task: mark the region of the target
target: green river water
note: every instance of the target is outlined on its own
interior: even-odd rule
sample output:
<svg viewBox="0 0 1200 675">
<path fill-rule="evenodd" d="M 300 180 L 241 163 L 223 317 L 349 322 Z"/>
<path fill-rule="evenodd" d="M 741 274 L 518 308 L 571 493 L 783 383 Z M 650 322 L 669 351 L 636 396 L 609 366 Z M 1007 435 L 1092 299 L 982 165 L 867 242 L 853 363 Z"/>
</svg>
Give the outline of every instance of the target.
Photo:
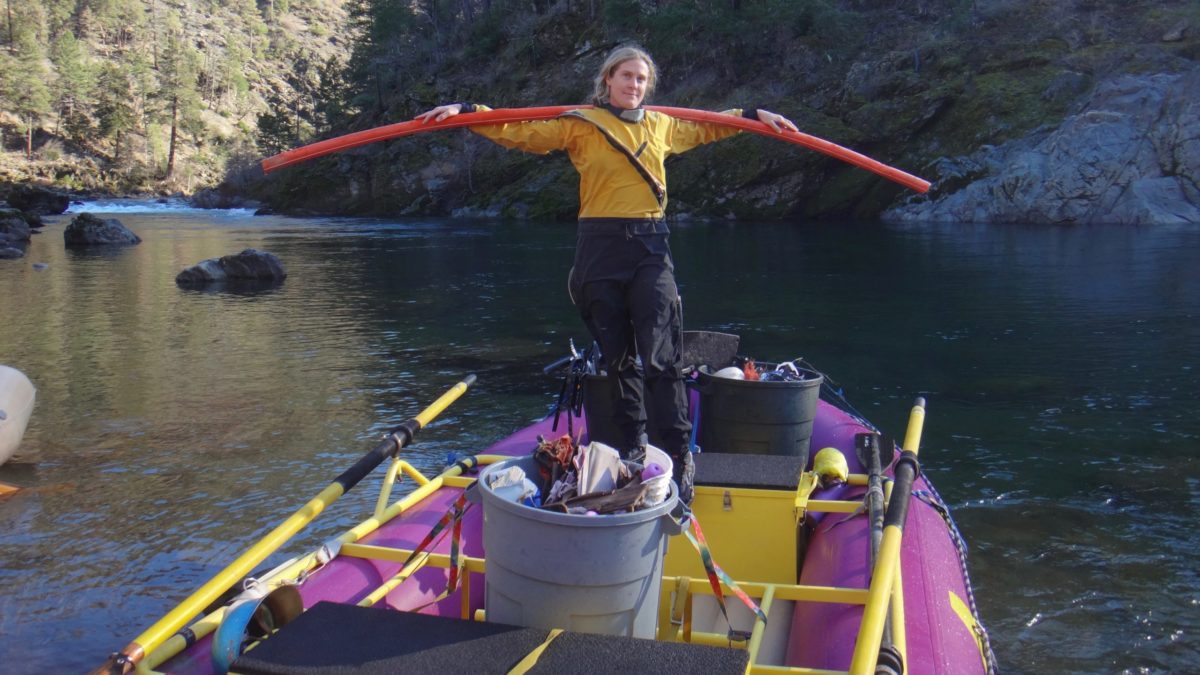
<svg viewBox="0 0 1200 675">
<path fill-rule="evenodd" d="M 22 260 L 0 260 L 0 362 L 23 370 L 40 392 L 19 459 L 0 467 L 0 480 L 27 488 L 0 501 L 0 660 L 4 672 L 83 672 L 120 648 L 368 450 L 381 431 L 407 419 L 468 372 L 479 375 L 479 384 L 421 435 L 408 453 L 415 465 L 435 471 L 449 452 L 476 450 L 547 413 L 560 384 L 540 369 L 586 335 L 565 293 L 574 237 L 571 224 L 260 217 L 241 211 L 198 211 L 170 204 L 79 205 L 120 219 L 145 240 L 139 246 L 103 251 L 66 250 L 61 235 L 68 216 L 52 218 Z M 970 568 L 981 612 L 1004 673 L 1200 671 L 1200 372 L 1200 228 L 1042 227 L 950 225 L 899 228 L 870 224 L 681 224 L 672 235 L 687 327 L 739 333 L 743 353 L 770 362 L 803 356 L 838 381 L 855 407 L 884 430 L 900 437 L 914 395 L 929 399 L 921 459 L 970 545 Z M 261 290 L 182 290 L 172 281 L 181 268 L 248 247 L 275 252 L 290 272 L 285 284 Z M 298 554 L 357 521 L 374 503 L 376 479 L 368 479 L 286 551 Z"/>
</svg>

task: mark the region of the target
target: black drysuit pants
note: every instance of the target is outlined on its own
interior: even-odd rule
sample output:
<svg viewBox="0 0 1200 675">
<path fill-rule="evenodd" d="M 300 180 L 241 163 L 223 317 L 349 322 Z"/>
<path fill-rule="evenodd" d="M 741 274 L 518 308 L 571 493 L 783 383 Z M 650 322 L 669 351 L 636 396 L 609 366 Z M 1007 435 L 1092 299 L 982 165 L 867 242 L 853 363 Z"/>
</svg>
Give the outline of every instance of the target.
<svg viewBox="0 0 1200 675">
<path fill-rule="evenodd" d="M 649 440 L 677 459 L 688 451 L 691 427 L 687 414 L 687 398 L 681 366 L 682 334 L 682 313 L 665 222 L 659 221 L 608 219 L 581 219 L 570 289 L 584 321 L 601 350 L 612 381 L 614 421 L 622 436 L 618 450 L 624 455 Z M 636 357 L 641 356 L 641 374 L 635 368 Z M 653 426 L 646 430 L 646 412 Z"/>
</svg>

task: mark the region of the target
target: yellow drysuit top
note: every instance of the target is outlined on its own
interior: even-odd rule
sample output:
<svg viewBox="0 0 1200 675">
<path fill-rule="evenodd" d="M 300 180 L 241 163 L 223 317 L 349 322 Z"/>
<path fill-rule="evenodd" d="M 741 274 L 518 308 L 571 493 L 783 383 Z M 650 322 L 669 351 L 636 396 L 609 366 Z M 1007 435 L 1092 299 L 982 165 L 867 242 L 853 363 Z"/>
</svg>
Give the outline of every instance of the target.
<svg viewBox="0 0 1200 675">
<path fill-rule="evenodd" d="M 685 152 L 697 146 L 735 135 L 740 130 L 680 120 L 648 109 L 640 123 L 629 123 L 603 108 L 583 108 L 551 120 L 472 126 L 471 130 L 503 146 L 538 154 L 564 149 L 580 175 L 580 203 L 579 218 L 618 218 L 657 219 L 664 215 L 665 200 L 660 205 L 651 187 L 623 153 L 615 148 L 594 125 L 601 125 L 617 141 L 634 154 L 651 175 L 662 185 L 666 184 L 664 161 L 668 156 Z M 485 111 L 491 108 L 477 104 L 476 110 Z M 742 110 L 725 111 L 732 115 L 740 115 Z"/>
</svg>

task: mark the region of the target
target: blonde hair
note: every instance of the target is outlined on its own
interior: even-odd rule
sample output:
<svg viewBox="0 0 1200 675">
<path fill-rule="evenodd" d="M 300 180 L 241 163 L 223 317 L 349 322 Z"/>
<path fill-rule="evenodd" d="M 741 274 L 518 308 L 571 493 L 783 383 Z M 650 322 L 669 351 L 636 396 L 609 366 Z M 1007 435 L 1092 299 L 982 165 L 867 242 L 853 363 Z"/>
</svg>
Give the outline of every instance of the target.
<svg viewBox="0 0 1200 675">
<path fill-rule="evenodd" d="M 608 55 L 595 78 L 592 99 L 593 105 L 605 105 L 609 99 L 609 93 L 606 78 L 612 76 L 618 67 L 624 62 L 638 58 L 648 66 L 649 75 L 646 86 L 645 98 L 649 98 L 653 92 L 657 81 L 657 68 L 653 60 L 646 51 L 635 45 L 625 45 L 617 48 Z"/>
</svg>

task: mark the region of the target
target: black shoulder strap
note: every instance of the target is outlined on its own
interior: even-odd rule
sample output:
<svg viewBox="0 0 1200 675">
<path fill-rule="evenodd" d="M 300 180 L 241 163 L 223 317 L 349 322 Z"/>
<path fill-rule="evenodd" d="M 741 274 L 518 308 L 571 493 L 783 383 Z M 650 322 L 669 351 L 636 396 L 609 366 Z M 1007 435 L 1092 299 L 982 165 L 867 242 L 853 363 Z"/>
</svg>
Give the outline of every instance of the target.
<svg viewBox="0 0 1200 675">
<path fill-rule="evenodd" d="M 577 110 L 571 110 L 562 115 L 576 117 L 594 125 L 612 146 L 624 155 L 639 174 L 645 181 L 652 191 L 660 207 L 664 207 L 666 200 L 666 188 L 640 161 L 635 153 L 618 141 L 604 126 Z"/>
</svg>

